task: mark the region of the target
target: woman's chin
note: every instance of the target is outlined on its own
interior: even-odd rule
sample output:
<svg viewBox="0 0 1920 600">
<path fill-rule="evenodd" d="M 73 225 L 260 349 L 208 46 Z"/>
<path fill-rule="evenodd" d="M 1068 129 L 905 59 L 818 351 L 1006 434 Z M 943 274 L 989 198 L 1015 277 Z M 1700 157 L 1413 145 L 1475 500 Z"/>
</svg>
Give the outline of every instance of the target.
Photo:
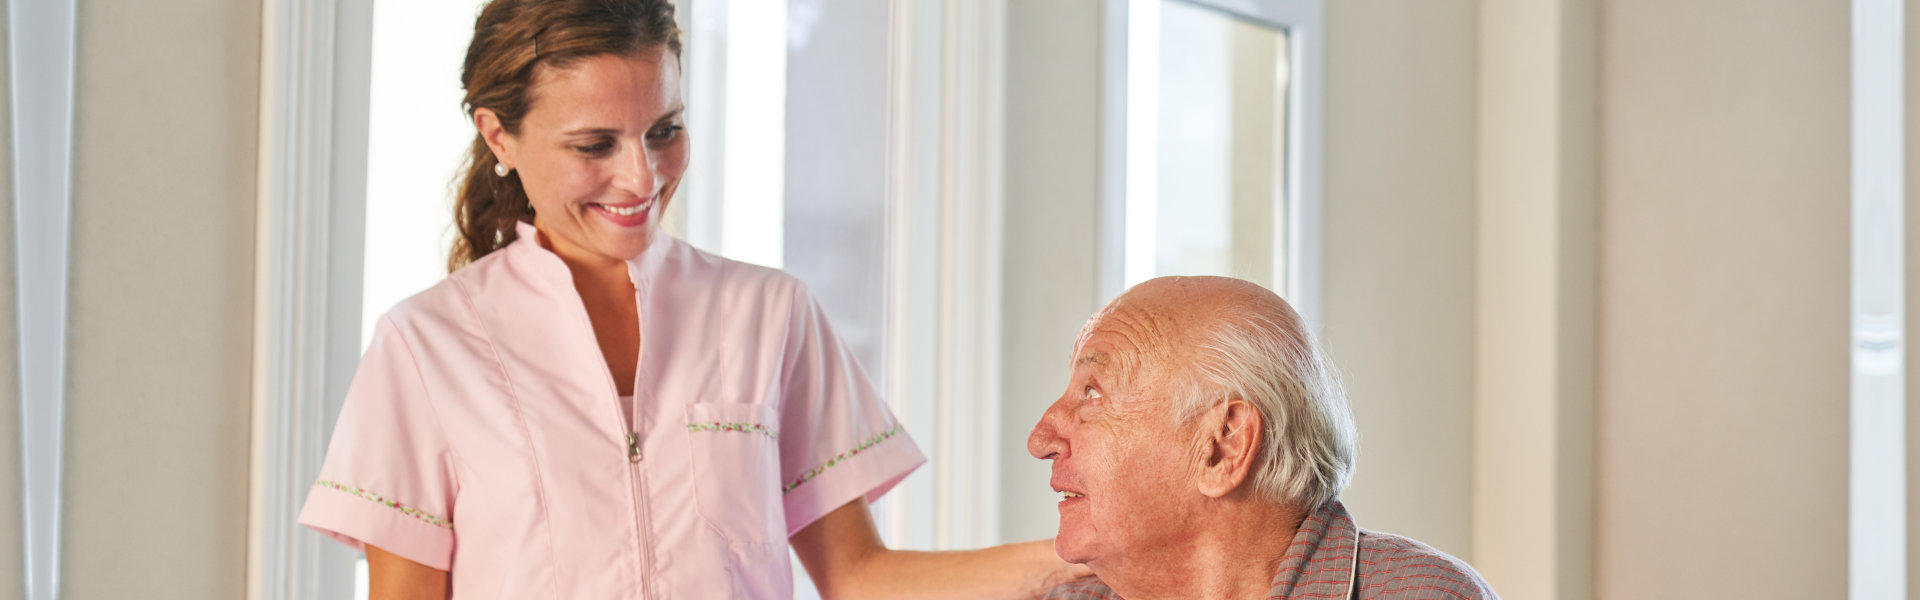
<svg viewBox="0 0 1920 600">
<path fill-rule="evenodd" d="M 655 235 L 660 235 L 656 227 L 645 227 L 621 232 L 617 234 L 603 237 L 599 249 L 603 255 L 621 260 L 630 261 L 638 257 L 650 247 Z"/>
</svg>

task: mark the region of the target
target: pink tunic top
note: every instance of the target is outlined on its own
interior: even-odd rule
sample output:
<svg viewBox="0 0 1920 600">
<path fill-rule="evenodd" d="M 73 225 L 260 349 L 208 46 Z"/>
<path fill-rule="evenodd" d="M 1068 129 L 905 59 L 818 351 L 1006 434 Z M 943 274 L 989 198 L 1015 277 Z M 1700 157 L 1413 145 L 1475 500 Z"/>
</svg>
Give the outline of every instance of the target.
<svg viewBox="0 0 1920 600">
<path fill-rule="evenodd" d="M 451 574 L 457 598 L 790 598 L 792 577 L 787 537 L 855 498 L 875 499 L 925 461 L 800 282 L 779 271 L 716 257 L 663 234 L 629 266 L 643 329 L 632 415 L 625 414 L 567 267 L 523 223 L 518 241 L 463 268 L 438 285 L 398 305 L 380 320 L 344 404 L 319 480 L 298 521 L 357 549 L 368 543 Z"/>
</svg>

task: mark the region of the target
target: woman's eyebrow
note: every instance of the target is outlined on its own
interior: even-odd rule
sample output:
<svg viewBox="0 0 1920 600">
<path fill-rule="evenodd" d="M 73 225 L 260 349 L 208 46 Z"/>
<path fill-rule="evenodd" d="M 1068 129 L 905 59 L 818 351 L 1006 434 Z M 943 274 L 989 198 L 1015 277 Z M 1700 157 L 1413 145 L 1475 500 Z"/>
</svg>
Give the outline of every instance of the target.
<svg viewBox="0 0 1920 600">
<path fill-rule="evenodd" d="M 600 135 L 617 135 L 621 132 L 618 128 L 589 126 L 563 132 L 562 135 L 567 137 Z M 685 111 L 685 107 L 679 107 L 665 114 L 655 120 L 656 124 L 672 120 L 680 116 Z"/>
</svg>

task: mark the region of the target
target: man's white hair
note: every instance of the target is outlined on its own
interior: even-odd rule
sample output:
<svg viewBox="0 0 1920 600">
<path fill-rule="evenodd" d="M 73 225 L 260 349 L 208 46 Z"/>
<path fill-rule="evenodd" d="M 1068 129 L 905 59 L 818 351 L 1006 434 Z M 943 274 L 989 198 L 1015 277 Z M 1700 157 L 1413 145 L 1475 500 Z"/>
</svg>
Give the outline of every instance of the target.
<svg viewBox="0 0 1920 600">
<path fill-rule="evenodd" d="M 1231 303 L 1201 331 L 1193 332 L 1195 347 L 1184 384 L 1175 383 L 1174 414 L 1178 424 L 1185 424 L 1230 398 L 1242 398 L 1258 409 L 1263 426 L 1261 443 L 1252 466 L 1252 482 L 1257 492 L 1272 500 L 1309 511 L 1334 501 L 1349 483 L 1354 466 L 1357 434 L 1346 393 L 1332 364 L 1298 314 L 1287 308 L 1278 314 L 1244 303 Z"/>
</svg>

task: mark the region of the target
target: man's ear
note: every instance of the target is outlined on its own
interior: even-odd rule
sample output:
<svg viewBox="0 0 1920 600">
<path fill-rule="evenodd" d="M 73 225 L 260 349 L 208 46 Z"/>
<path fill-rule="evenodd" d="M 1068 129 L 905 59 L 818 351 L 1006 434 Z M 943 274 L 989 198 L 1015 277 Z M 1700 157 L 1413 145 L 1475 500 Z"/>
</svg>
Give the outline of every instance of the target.
<svg viewBox="0 0 1920 600">
<path fill-rule="evenodd" d="M 1262 441 L 1262 418 L 1252 404 L 1238 397 L 1233 397 L 1209 410 L 1201 419 L 1201 453 L 1203 457 L 1199 469 L 1197 484 L 1200 492 L 1212 498 L 1224 498 L 1250 479 L 1252 466 Z"/>
<path fill-rule="evenodd" d="M 511 157 L 513 136 L 506 132 L 496 113 L 491 109 L 482 107 L 474 110 L 473 119 L 475 127 L 490 149 L 497 162 L 510 169 L 517 168 Z"/>
</svg>

